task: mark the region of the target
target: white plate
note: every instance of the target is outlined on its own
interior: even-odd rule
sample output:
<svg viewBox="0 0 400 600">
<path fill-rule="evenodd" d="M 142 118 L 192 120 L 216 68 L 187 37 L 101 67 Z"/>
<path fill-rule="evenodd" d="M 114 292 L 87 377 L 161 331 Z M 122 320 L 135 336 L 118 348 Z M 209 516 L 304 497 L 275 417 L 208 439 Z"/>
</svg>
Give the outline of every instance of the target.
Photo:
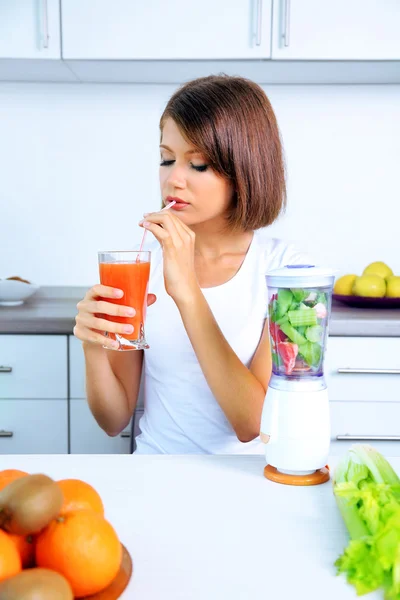
<svg viewBox="0 0 400 600">
<path fill-rule="evenodd" d="M 23 304 L 24 301 L 31 296 L 38 290 L 40 286 L 31 283 L 29 284 L 16 280 L 5 280 L 0 280 L 0 306 L 15 306 Z"/>
</svg>

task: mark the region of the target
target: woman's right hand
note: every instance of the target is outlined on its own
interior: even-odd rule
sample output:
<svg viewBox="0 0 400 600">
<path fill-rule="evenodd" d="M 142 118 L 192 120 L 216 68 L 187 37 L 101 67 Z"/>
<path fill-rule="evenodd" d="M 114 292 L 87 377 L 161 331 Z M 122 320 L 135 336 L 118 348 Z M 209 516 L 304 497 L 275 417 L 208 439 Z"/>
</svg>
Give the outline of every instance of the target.
<svg viewBox="0 0 400 600">
<path fill-rule="evenodd" d="M 76 324 L 73 330 L 74 335 L 83 342 L 88 342 L 111 348 L 119 348 L 119 342 L 115 341 L 104 335 L 104 332 L 123 334 L 132 333 L 133 329 L 132 325 L 114 322 L 103 318 L 105 315 L 113 317 L 133 317 L 135 314 L 135 308 L 113 303 L 112 299 L 119 299 L 123 297 L 123 291 L 115 288 L 97 284 L 88 290 L 85 296 L 77 305 L 78 313 L 75 319 Z M 148 307 L 156 301 L 155 294 L 148 294 L 147 301 Z M 105 300 L 107 297 L 111 301 Z"/>
</svg>

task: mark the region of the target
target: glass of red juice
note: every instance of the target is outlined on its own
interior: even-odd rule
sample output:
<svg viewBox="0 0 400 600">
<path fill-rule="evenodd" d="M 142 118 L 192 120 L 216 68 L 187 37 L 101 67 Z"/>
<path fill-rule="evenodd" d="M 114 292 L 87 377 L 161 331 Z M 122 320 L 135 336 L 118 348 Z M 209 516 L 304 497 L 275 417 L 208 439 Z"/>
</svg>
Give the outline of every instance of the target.
<svg viewBox="0 0 400 600">
<path fill-rule="evenodd" d="M 119 323 L 132 325 L 134 329 L 130 334 L 121 334 L 105 332 L 107 337 L 119 342 L 119 351 L 149 349 L 146 339 L 144 327 L 146 314 L 151 255 L 151 251 L 103 251 L 98 253 L 99 271 L 101 284 L 122 290 L 124 294 L 122 298 L 112 299 L 113 303 L 135 308 L 136 314 L 132 317 L 124 317 L 104 315 L 107 320 Z"/>
</svg>

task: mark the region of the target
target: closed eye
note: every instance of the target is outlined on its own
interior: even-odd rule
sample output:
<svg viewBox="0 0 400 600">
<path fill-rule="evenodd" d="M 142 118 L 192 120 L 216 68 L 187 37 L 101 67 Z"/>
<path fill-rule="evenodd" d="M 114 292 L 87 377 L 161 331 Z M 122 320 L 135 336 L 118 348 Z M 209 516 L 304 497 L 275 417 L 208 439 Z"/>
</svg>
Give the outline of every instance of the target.
<svg viewBox="0 0 400 600">
<path fill-rule="evenodd" d="M 193 165 L 191 162 L 190 164 L 191 168 L 199 172 L 203 172 L 207 170 L 208 166 L 207 164 L 201 165 Z M 167 167 L 172 165 L 175 161 L 176 160 L 162 160 L 160 164 L 160 166 L 164 166 Z"/>
</svg>

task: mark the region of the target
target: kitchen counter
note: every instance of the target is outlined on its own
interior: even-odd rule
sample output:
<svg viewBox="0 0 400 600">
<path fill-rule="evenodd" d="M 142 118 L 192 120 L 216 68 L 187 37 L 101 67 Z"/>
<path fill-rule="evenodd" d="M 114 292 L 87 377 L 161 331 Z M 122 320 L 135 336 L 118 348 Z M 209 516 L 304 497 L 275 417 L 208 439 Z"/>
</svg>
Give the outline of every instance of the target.
<svg viewBox="0 0 400 600">
<path fill-rule="evenodd" d="M 27 334 L 31 333 L 52 334 L 71 334 L 75 323 L 75 317 L 77 313 L 76 304 L 86 294 L 87 288 L 81 287 L 43 287 L 22 305 L 14 307 L 0 307 L 0 333 L 14 333 Z M 400 337 L 400 309 L 362 309 L 347 307 L 335 302 L 333 304 L 330 325 L 330 336 L 355 336 Z"/>
<path fill-rule="evenodd" d="M 17 468 L 31 473 L 42 472 L 54 478 L 80 478 L 92 484 L 102 496 L 106 516 L 131 554 L 134 566 L 133 578 L 120 600 L 209 600 L 263 598 L 282 600 L 305 597 L 309 600 L 356 600 L 356 593 L 343 576 L 336 577 L 334 563 L 348 542 L 347 533 L 334 499 L 331 482 L 311 487 L 292 487 L 271 482 L 263 477 L 264 459 L 258 456 L 218 456 L 52 455 L 2 455 L 0 468 Z M 400 471 L 400 458 L 388 458 L 394 468 Z M 377 592 L 367 596 L 368 600 L 381 600 L 382 594 Z M 333 456 L 329 463 L 332 472 L 338 461 Z"/>
</svg>

